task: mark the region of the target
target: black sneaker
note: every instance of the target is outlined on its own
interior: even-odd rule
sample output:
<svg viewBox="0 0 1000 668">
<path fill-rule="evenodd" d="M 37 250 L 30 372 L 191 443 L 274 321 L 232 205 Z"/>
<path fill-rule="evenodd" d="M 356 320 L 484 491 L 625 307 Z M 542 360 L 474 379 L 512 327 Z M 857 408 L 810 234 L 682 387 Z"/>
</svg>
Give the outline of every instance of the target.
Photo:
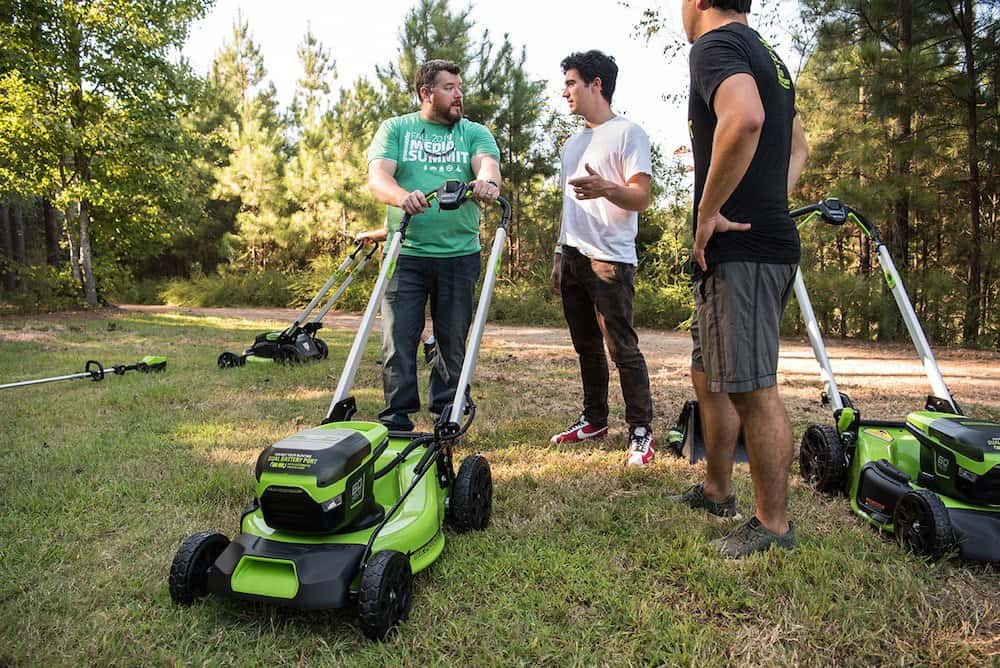
<svg viewBox="0 0 1000 668">
<path fill-rule="evenodd" d="M 775 534 L 763 526 L 755 516 L 747 522 L 739 526 L 727 535 L 718 539 L 711 541 L 710 545 L 717 550 L 720 555 L 729 558 L 742 558 L 754 553 L 765 551 L 773 547 L 777 549 L 793 549 L 797 543 L 793 522 L 788 521 L 789 529 L 783 536 Z"/>
<path fill-rule="evenodd" d="M 721 518 L 739 520 L 742 516 L 736 511 L 735 496 L 731 495 L 726 499 L 720 502 L 712 501 L 705 496 L 703 483 L 698 483 L 679 495 L 667 495 L 665 500 L 686 505 L 693 509 L 702 509 L 713 515 Z"/>
<path fill-rule="evenodd" d="M 423 346 L 424 362 L 428 364 L 432 363 L 436 355 L 436 341 L 431 343 L 424 343 Z"/>
</svg>

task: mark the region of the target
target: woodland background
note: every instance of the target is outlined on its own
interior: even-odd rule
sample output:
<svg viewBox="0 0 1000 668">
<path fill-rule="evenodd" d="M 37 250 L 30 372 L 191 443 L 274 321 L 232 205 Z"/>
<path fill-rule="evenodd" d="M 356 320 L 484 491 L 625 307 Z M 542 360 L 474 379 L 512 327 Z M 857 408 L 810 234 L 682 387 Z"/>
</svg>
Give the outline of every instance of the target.
<svg viewBox="0 0 1000 668">
<path fill-rule="evenodd" d="M 446 57 L 463 65 L 467 116 L 492 128 L 502 151 L 504 190 L 514 210 L 505 273 L 493 305 L 495 319 L 552 324 L 562 317 L 546 286 L 561 200 L 555 179 L 559 147 L 577 125 L 525 70 L 526 51 L 511 34 L 498 41 L 474 21 L 474 10 L 441 0 L 418 0 L 400 23 L 397 57 L 333 94 L 337 54 L 307 31 L 299 46 L 301 71 L 292 105 L 281 109 L 249 24 L 237 17 L 207 76 L 198 75 L 178 54 L 189 29 L 212 5 L 209 0 L 0 0 L 0 311 L 34 312 L 129 302 L 201 305 L 289 305 L 307 301 L 351 245 L 354 232 L 381 226 L 384 210 L 367 192 L 365 151 L 381 119 L 417 108 L 409 83 L 417 62 Z M 799 110 L 812 152 L 793 206 L 836 195 L 874 221 L 902 274 L 918 314 L 934 343 L 1000 349 L 1000 92 L 1000 0 L 800 0 L 793 42 L 803 64 L 796 77 Z M 830 335 L 889 340 L 906 336 L 882 282 L 870 241 L 855 230 L 816 226 L 803 232 L 803 269 L 821 325 Z M 636 314 L 639 325 L 668 328 L 683 326 L 690 313 L 687 266 L 690 243 L 690 155 L 659 145 L 654 154 L 656 204 L 641 216 Z M 647 8 L 632 40 L 661 36 L 670 6 Z M 756 3 L 751 20 L 756 27 L 777 21 L 773 2 Z M 686 59 L 686 44 L 669 43 L 662 58 Z M 351 290 L 341 306 L 355 309 L 365 300 L 364 290 Z M 785 319 L 788 334 L 800 328 L 794 307 Z M 484 235 L 491 238 L 495 216 L 484 216 Z"/>
</svg>

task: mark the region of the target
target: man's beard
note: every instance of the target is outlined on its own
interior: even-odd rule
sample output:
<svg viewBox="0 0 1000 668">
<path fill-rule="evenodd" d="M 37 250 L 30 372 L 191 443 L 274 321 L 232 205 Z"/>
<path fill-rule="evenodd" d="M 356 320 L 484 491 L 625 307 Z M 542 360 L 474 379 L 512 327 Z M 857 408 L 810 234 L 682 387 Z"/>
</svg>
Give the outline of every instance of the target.
<svg viewBox="0 0 1000 668">
<path fill-rule="evenodd" d="M 447 123 L 455 123 L 462 119 L 463 115 L 464 107 L 462 103 L 453 106 L 450 102 L 448 105 L 435 106 L 434 110 L 439 119 Z"/>
</svg>

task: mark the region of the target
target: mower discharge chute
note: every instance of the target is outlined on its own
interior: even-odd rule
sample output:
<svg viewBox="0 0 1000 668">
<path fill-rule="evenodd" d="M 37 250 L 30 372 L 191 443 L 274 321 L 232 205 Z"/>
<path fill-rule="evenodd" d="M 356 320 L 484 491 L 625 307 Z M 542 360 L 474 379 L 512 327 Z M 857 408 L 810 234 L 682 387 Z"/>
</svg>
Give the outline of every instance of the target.
<svg viewBox="0 0 1000 668">
<path fill-rule="evenodd" d="M 382 266 L 323 424 L 300 432 L 263 450 L 256 463 L 256 499 L 242 516 L 239 535 L 232 539 L 211 530 L 195 534 L 183 542 L 173 561 L 168 582 L 173 600 L 185 605 L 209 593 L 237 599 L 266 602 L 306 609 L 342 608 L 357 599 L 360 627 L 368 638 L 379 640 L 408 615 L 412 598 L 412 575 L 434 562 L 445 546 L 444 522 L 460 532 L 485 529 L 492 512 L 492 479 L 488 461 L 478 454 L 465 458 L 456 475 L 452 462 L 452 446 L 470 427 L 476 412 L 468 392 L 512 213 L 508 201 L 498 198 L 504 212 L 491 251 L 454 402 L 440 417 L 432 433 L 390 432 L 381 423 L 352 420 L 357 408 L 350 390 L 411 219 L 406 214 L 390 241 Z M 464 205 L 471 191 L 465 183 L 450 181 L 426 197 L 446 211 Z"/>
<path fill-rule="evenodd" d="M 364 245 L 359 241 L 355 248 L 334 272 L 329 279 L 290 326 L 283 330 L 264 332 L 257 335 L 253 344 L 242 353 L 224 352 L 218 356 L 217 365 L 223 369 L 243 366 L 247 363 L 300 363 L 315 360 L 325 359 L 328 355 L 328 345 L 315 334 L 322 326 L 322 321 L 377 250 L 379 245 L 374 243 L 367 252 L 361 253 Z M 310 322 L 305 321 L 320 302 L 339 281 L 339 286 Z"/>
<path fill-rule="evenodd" d="M 873 242 L 886 283 L 891 290 L 931 386 L 924 410 L 909 413 L 903 421 L 867 420 L 847 395 L 840 392 L 800 271 L 795 278 L 794 289 L 824 384 L 823 402 L 833 409 L 833 425 L 809 425 L 800 446 L 800 473 L 806 483 L 823 493 L 846 493 L 853 511 L 867 522 L 895 534 L 902 545 L 913 552 L 936 559 L 953 552 L 968 560 L 1000 562 L 1000 423 L 966 417 L 948 389 L 895 266 L 875 227 L 861 214 L 833 198 L 828 200 L 790 212 L 795 219 L 804 216 L 799 228 L 816 218 L 833 225 L 854 224 Z"/>
</svg>

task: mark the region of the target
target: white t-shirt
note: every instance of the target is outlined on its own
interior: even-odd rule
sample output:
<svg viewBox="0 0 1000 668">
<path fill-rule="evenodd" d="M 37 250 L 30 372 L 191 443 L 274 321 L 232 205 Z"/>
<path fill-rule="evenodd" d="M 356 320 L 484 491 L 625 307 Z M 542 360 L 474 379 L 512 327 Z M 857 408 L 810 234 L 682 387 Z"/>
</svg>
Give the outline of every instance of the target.
<svg viewBox="0 0 1000 668">
<path fill-rule="evenodd" d="M 584 129 L 570 138 L 562 148 L 560 182 L 563 193 L 561 224 L 557 252 L 564 245 L 572 246 L 590 259 L 637 264 L 635 240 L 638 230 L 638 212 L 623 209 L 604 198 L 577 201 L 568 180 L 587 175 L 586 164 L 606 179 L 623 185 L 631 178 L 640 173 L 651 175 L 651 155 L 650 140 L 641 127 L 622 116 L 616 116 L 596 127 Z"/>
</svg>

